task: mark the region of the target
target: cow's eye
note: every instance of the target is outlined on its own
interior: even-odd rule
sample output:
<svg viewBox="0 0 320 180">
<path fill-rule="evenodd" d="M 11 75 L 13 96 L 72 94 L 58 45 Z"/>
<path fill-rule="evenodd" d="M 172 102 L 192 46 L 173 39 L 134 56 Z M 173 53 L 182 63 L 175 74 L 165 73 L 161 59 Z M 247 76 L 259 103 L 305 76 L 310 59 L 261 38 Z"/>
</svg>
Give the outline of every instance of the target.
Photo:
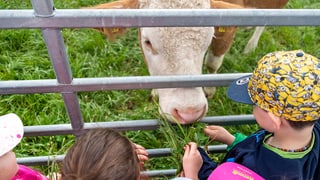
<svg viewBox="0 0 320 180">
<path fill-rule="evenodd" d="M 151 41 L 149 39 L 145 39 L 143 42 L 146 49 L 147 50 L 153 54 L 156 55 L 154 54 L 159 54 L 157 52 L 152 45 Z"/>
<path fill-rule="evenodd" d="M 144 42 L 145 46 L 152 49 L 152 44 L 150 40 L 145 40 Z"/>
</svg>

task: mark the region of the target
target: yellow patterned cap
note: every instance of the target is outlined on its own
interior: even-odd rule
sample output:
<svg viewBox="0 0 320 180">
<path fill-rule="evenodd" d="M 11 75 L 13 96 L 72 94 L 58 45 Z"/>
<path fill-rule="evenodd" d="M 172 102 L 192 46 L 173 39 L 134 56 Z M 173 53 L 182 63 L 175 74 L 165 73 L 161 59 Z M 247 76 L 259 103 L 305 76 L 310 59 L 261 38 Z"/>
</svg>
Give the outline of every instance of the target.
<svg viewBox="0 0 320 180">
<path fill-rule="evenodd" d="M 311 55 L 305 53 L 301 50 L 295 50 L 293 51 L 280 51 L 267 54 L 259 61 L 251 77 L 246 84 L 247 88 L 246 93 L 250 98 L 251 102 L 250 103 L 246 100 L 248 104 L 254 104 L 267 111 L 271 112 L 277 116 L 293 121 L 312 121 L 320 119 L 320 63 L 319 59 Z M 236 92 L 235 87 L 231 85 L 228 89 L 233 88 L 232 92 Z M 239 101 L 239 100 L 233 98 L 228 94 L 229 98 Z M 244 96 L 239 99 L 245 98 Z"/>
</svg>

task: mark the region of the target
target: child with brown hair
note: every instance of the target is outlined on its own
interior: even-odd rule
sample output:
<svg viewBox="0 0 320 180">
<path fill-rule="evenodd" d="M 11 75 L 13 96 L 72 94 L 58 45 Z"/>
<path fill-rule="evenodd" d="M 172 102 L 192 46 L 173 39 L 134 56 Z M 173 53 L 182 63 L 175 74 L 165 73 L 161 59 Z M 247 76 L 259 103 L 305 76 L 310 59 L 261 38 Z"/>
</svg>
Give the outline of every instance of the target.
<svg viewBox="0 0 320 180">
<path fill-rule="evenodd" d="M 240 134 L 234 136 L 220 126 L 208 126 L 204 130 L 207 135 L 214 139 L 229 145 L 227 153 L 223 162 L 235 162 L 245 166 L 257 173 L 266 179 L 278 180 L 287 179 L 301 179 L 305 180 L 320 179 L 320 97 L 320 63 L 319 59 L 300 50 L 294 51 L 283 51 L 270 53 L 264 56 L 258 63 L 252 75 L 243 77 L 233 82 L 229 87 L 227 94 L 230 99 L 242 103 L 254 105 L 253 114 L 258 124 L 262 129 L 247 137 Z M 216 163 L 212 162 L 205 152 L 201 148 L 195 149 L 193 144 L 192 148 L 186 148 L 185 157 L 182 164 L 188 167 L 194 165 L 191 176 L 198 176 L 200 180 L 208 178 L 213 170 L 217 167 Z"/>
<path fill-rule="evenodd" d="M 79 137 L 76 142 L 68 151 L 62 163 L 61 174 L 61 180 L 112 180 L 129 179 L 136 180 L 140 179 L 140 168 L 143 163 L 143 161 L 148 160 L 148 154 L 142 146 L 132 143 L 129 139 L 115 130 L 104 128 L 97 129 L 92 129 Z"/>
</svg>

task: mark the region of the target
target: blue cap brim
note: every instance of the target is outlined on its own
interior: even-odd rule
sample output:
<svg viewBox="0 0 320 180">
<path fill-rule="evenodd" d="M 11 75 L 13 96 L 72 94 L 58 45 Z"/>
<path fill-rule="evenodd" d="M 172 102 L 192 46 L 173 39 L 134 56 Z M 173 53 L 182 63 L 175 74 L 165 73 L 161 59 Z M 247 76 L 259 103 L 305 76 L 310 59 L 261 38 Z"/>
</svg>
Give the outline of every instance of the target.
<svg viewBox="0 0 320 180">
<path fill-rule="evenodd" d="M 248 84 L 251 77 L 251 75 L 246 75 L 248 76 L 244 76 L 232 82 L 229 86 L 227 93 L 228 98 L 229 98 L 234 101 L 246 104 L 250 104 L 252 105 L 254 104 L 252 101 L 250 96 L 248 92 Z"/>
</svg>

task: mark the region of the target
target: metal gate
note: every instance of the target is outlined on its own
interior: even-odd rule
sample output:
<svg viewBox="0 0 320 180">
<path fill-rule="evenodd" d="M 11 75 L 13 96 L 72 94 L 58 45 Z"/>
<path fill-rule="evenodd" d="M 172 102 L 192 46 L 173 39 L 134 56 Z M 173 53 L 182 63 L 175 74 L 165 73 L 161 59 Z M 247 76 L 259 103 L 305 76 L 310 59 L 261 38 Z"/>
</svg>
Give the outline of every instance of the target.
<svg viewBox="0 0 320 180">
<path fill-rule="evenodd" d="M 232 26 L 320 26 L 320 10 L 314 9 L 273 9 L 221 10 L 192 10 L 186 9 L 177 11 L 175 10 L 154 10 L 150 11 L 141 9 L 131 10 L 128 9 L 124 10 L 117 9 L 101 10 L 67 9 L 55 10 L 53 0 L 31 0 L 34 9 L 20 10 L 0 10 L 0 29 L 41 29 L 46 44 L 50 59 L 56 75 L 56 79 L 35 80 L 18 80 L 0 81 L 0 94 L 4 95 L 13 94 L 58 93 L 62 95 L 69 118 L 70 124 L 47 125 L 33 126 L 25 126 L 25 136 L 39 136 L 73 134 L 77 135 L 81 130 L 99 127 L 105 127 L 123 130 L 138 130 L 155 129 L 159 126 L 156 119 L 148 119 L 144 120 L 88 123 L 84 123 L 78 101 L 77 92 L 94 91 L 101 91 L 127 89 L 150 89 L 159 88 L 182 87 L 227 86 L 233 80 L 244 75 L 244 73 L 232 74 L 199 75 L 172 77 L 168 76 L 158 77 L 147 77 L 143 76 L 110 78 L 112 77 L 96 78 L 73 78 L 66 53 L 63 36 L 60 31 L 63 28 L 111 27 L 144 27 L 177 26 L 183 27 L 188 26 Z M 210 124 L 215 124 L 226 125 L 255 123 L 252 115 L 231 115 L 229 116 L 220 116 L 206 117 L 200 121 Z M 29 165 L 47 164 L 48 161 L 61 161 L 64 156 L 59 154 L 58 156 L 53 156 L 18 158 L 18 163 Z M 168 147 L 163 149 L 148 149 L 150 157 L 166 156 L 172 154 Z M 174 169 L 156 170 L 143 172 L 149 176 L 170 175 L 174 175 L 176 170 Z M 216 145 L 208 147 L 210 151 L 219 152 L 224 152 L 226 145 Z"/>
</svg>

